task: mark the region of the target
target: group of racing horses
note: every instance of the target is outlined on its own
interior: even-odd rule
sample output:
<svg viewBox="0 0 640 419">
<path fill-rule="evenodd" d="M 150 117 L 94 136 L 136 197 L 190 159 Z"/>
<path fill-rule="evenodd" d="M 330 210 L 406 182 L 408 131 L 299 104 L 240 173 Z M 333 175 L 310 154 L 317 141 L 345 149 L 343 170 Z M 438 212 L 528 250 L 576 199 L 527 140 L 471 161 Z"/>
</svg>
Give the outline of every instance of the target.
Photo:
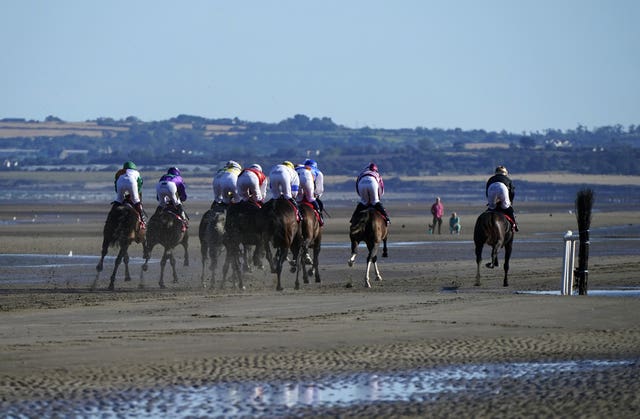
<svg viewBox="0 0 640 419">
<path fill-rule="evenodd" d="M 290 271 L 296 273 L 295 290 L 300 288 L 299 275 L 302 271 L 304 283 L 308 283 L 311 275 L 317 283 L 321 282 L 318 266 L 318 259 L 321 247 L 322 229 L 317 214 L 311 205 L 300 204 L 299 209 L 285 198 L 274 198 L 260 206 L 248 201 L 227 205 L 213 203 L 211 207 L 203 216 L 199 226 L 202 262 L 201 282 L 204 287 L 215 287 L 217 269 L 224 249 L 225 253 L 222 269 L 222 279 L 219 286 L 223 287 L 231 269 L 232 283 L 241 289 L 245 288 L 243 277 L 244 272 L 263 267 L 262 261 L 266 258 L 272 273 L 277 275 L 277 291 L 282 290 L 282 271 L 288 261 Z M 164 271 L 167 260 L 172 267 L 173 281 L 178 282 L 173 249 L 180 245 L 184 248 L 184 265 L 188 266 L 188 228 L 178 212 L 168 208 L 157 211 L 150 219 L 145 229 L 141 228 L 142 222 L 134 208 L 126 202 L 112 208 L 107 217 L 103 232 L 103 243 L 100 261 L 96 267 L 97 275 L 93 285 L 95 289 L 109 246 L 119 247 L 108 289 L 113 290 L 118 267 L 123 261 L 125 266 L 125 281 L 130 281 L 128 247 L 132 242 L 142 243 L 144 263 L 140 277 L 140 287 L 143 287 L 143 274 L 147 269 L 152 249 L 159 243 L 164 249 L 160 262 L 161 268 L 159 286 L 164 289 Z M 377 263 L 377 254 L 381 244 L 383 258 L 388 255 L 387 243 L 388 227 L 386 220 L 373 206 L 356 214 L 349 230 L 351 245 L 351 255 L 348 261 L 349 266 L 353 265 L 360 242 L 366 243 L 368 252 L 364 283 L 364 287 L 371 287 L 370 270 L 374 269 L 376 281 L 382 279 Z M 510 221 L 498 212 L 486 211 L 477 218 L 474 230 L 474 236 L 477 271 L 475 284 L 480 286 L 480 268 L 483 245 L 487 244 L 491 249 L 491 261 L 485 265 L 490 268 L 498 267 L 498 252 L 500 248 L 505 248 L 503 285 L 508 287 L 508 272 L 513 240 L 513 233 Z M 209 279 L 205 273 L 207 260 L 209 264 Z"/>
</svg>

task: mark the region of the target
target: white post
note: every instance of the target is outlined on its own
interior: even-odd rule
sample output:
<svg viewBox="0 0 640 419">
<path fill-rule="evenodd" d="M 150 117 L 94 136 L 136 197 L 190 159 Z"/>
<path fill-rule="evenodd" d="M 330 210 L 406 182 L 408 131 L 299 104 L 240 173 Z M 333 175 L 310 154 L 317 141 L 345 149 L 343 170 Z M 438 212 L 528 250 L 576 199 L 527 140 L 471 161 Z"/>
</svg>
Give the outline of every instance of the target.
<svg viewBox="0 0 640 419">
<path fill-rule="evenodd" d="M 575 243 L 579 238 L 579 236 L 573 236 L 572 231 L 568 230 L 564 235 L 565 245 L 565 250 L 563 264 L 563 274 L 561 286 L 561 295 L 572 295 L 574 283 L 575 255 Z"/>
</svg>

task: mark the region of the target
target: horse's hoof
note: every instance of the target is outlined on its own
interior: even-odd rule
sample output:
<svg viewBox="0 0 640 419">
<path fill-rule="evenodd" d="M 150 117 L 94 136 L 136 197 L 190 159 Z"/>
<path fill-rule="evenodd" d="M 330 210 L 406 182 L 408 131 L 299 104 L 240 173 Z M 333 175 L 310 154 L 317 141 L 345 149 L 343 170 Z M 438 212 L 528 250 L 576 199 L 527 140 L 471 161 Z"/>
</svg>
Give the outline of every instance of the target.
<svg viewBox="0 0 640 419">
<path fill-rule="evenodd" d="M 283 291 L 283 287 L 279 286 L 275 288 L 277 289 L 275 290 L 279 291 Z"/>
<path fill-rule="evenodd" d="M 125 277 L 124 280 L 125 282 L 129 282 L 131 281 L 131 277 Z"/>
<path fill-rule="evenodd" d="M 108 290 L 111 291 L 115 290 L 114 289 L 114 285 L 112 284 L 111 284 L 108 286 Z"/>
<path fill-rule="evenodd" d="M 508 285 L 509 287 L 508 282 L 504 282 L 503 285 L 503 287 L 508 287 Z"/>
<path fill-rule="evenodd" d="M 309 254 L 305 254 L 304 257 L 304 262 L 307 264 L 313 264 L 313 261 Z"/>
<path fill-rule="evenodd" d="M 493 269 L 494 267 L 495 266 L 491 263 L 487 263 L 485 266 L 490 269 Z"/>
<path fill-rule="evenodd" d="M 353 284 L 351 283 L 347 283 L 345 286 L 345 288 L 353 288 Z"/>
<path fill-rule="evenodd" d="M 184 267 L 188 267 L 189 265 L 189 261 L 185 261 L 183 265 Z"/>
<path fill-rule="evenodd" d="M 388 257 L 388 252 L 383 252 L 382 255 L 382 257 Z"/>
<path fill-rule="evenodd" d="M 148 269 L 148 266 L 149 265 L 145 264 L 142 266 L 142 269 L 145 273 Z"/>
<path fill-rule="evenodd" d="M 480 286 L 481 285 L 479 281 L 478 281 L 474 283 L 474 286 Z"/>
<path fill-rule="evenodd" d="M 371 285 L 369 280 L 366 280 L 364 285 L 365 285 L 366 288 L 371 288 Z"/>
<path fill-rule="evenodd" d="M 353 261 L 349 260 L 348 262 L 348 266 L 351 267 L 353 266 Z"/>
</svg>

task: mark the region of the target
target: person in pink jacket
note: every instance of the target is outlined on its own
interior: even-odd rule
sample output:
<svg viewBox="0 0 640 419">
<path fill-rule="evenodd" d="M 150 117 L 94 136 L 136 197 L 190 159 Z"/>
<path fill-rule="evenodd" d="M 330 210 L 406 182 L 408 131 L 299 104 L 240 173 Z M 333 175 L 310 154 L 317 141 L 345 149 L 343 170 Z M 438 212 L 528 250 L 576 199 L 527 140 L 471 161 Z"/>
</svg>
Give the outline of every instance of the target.
<svg viewBox="0 0 640 419">
<path fill-rule="evenodd" d="M 432 224 L 432 230 L 435 235 L 436 227 L 437 226 L 438 235 L 442 233 L 441 232 L 442 218 L 444 214 L 444 208 L 442 203 L 440 197 L 436 197 L 436 201 L 431 207 L 431 213 L 433 217 Z"/>
</svg>

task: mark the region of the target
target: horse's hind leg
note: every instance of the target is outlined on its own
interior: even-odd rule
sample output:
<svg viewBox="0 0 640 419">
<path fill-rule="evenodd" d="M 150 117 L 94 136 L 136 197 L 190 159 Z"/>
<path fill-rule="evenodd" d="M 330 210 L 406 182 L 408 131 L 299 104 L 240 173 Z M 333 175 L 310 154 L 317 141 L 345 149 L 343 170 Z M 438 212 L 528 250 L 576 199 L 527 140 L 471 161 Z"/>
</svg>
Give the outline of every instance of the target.
<svg viewBox="0 0 640 419">
<path fill-rule="evenodd" d="M 183 266 L 189 266 L 189 262 L 188 245 L 188 232 L 187 233 L 186 231 L 183 239 L 181 243 L 184 249 L 184 261 Z"/>
<path fill-rule="evenodd" d="M 482 257 L 482 249 L 483 245 L 478 245 L 477 243 L 475 247 L 476 261 L 477 269 L 475 286 L 480 286 L 481 284 L 480 280 L 481 278 L 480 268 Z"/>
<path fill-rule="evenodd" d="M 164 272 L 166 264 L 167 258 L 168 258 L 167 251 L 165 250 L 162 256 L 160 263 L 160 272 L 159 287 L 162 289 L 166 288 L 164 282 Z"/>
<path fill-rule="evenodd" d="M 505 250 L 504 271 L 504 275 L 503 286 L 506 287 L 508 286 L 508 279 L 509 263 L 512 250 L 512 243 L 509 243 L 505 245 Z"/>
<path fill-rule="evenodd" d="M 354 241 L 352 241 L 351 244 L 351 255 L 349 259 L 348 260 L 348 264 L 350 267 L 353 266 L 354 263 L 357 255 L 357 249 L 358 243 Z"/>
<path fill-rule="evenodd" d="M 131 281 L 131 278 L 129 268 L 129 257 L 127 249 L 125 249 L 123 260 L 125 268 L 125 276 L 124 281 L 126 282 Z"/>
<path fill-rule="evenodd" d="M 384 239 L 383 242 L 383 248 L 382 257 L 388 257 L 387 240 L 388 239 Z"/>
<path fill-rule="evenodd" d="M 169 261 L 172 269 L 173 279 L 173 283 L 178 283 L 178 278 L 176 270 L 176 261 L 172 251 L 170 252 L 169 253 Z"/>
</svg>

